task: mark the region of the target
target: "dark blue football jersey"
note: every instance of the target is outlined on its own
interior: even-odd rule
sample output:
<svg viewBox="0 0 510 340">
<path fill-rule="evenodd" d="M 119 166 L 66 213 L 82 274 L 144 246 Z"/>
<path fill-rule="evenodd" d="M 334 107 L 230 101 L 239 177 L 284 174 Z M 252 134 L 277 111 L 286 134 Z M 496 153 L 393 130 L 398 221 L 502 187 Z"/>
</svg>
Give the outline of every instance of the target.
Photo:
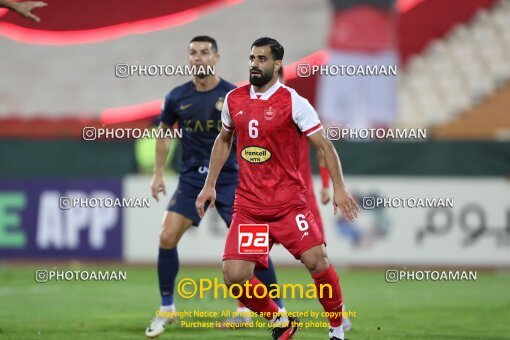
<svg viewBox="0 0 510 340">
<path fill-rule="evenodd" d="M 186 83 L 175 88 L 166 95 L 163 105 L 161 115 L 161 120 L 166 124 L 171 126 L 177 121 L 182 131 L 182 161 L 180 173 L 184 174 L 201 167 L 208 167 L 212 148 L 216 138 L 222 128 L 221 112 L 225 96 L 230 91 L 236 87 L 236 86 L 222 79 L 215 88 L 205 92 L 201 92 L 196 90 L 192 81 Z M 234 143 L 230 154 L 222 170 L 222 173 L 226 171 L 237 171 L 238 167 Z"/>
</svg>

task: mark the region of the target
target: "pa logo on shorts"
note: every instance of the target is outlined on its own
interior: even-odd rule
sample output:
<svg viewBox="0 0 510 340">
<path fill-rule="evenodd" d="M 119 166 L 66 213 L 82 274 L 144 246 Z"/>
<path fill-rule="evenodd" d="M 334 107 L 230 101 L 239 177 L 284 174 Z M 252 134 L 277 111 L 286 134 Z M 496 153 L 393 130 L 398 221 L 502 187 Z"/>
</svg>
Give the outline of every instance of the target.
<svg viewBox="0 0 510 340">
<path fill-rule="evenodd" d="M 269 254 L 269 226 L 266 224 L 240 224 L 238 231 L 238 242 L 239 254 Z"/>
</svg>

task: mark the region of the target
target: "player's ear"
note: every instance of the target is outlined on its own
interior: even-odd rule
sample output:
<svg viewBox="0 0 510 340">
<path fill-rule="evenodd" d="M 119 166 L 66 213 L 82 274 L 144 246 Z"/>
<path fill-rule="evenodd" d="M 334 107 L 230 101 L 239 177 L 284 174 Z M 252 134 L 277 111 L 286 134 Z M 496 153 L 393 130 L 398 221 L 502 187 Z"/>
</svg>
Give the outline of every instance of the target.
<svg viewBox="0 0 510 340">
<path fill-rule="evenodd" d="M 277 73 L 278 73 L 278 72 L 282 67 L 282 61 L 280 60 L 276 60 L 275 63 L 274 72 Z"/>
</svg>

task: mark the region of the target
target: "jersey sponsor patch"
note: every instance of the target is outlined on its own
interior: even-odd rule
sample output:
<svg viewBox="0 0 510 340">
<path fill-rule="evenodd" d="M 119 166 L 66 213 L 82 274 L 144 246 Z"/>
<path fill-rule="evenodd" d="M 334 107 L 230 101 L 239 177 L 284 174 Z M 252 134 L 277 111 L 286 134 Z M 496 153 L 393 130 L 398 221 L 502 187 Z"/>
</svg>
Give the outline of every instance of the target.
<svg viewBox="0 0 510 340">
<path fill-rule="evenodd" d="M 244 148 L 241 152 L 241 154 L 242 158 L 251 163 L 263 163 L 267 161 L 271 158 L 272 155 L 270 151 L 264 148 L 255 146 L 249 146 Z"/>
<path fill-rule="evenodd" d="M 240 224 L 238 231 L 238 250 L 239 254 L 269 254 L 269 226 L 266 224 Z"/>
</svg>

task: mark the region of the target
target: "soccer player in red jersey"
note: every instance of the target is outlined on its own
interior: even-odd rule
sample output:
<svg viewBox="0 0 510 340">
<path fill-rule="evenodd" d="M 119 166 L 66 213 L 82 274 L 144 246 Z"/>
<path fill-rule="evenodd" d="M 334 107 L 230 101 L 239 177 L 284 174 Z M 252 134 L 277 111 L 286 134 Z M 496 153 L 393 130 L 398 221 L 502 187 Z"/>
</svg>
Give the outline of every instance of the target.
<svg viewBox="0 0 510 340">
<path fill-rule="evenodd" d="M 305 183 L 306 189 L 306 200 L 310 205 L 311 212 L 321 233 L 325 240 L 325 234 L 322 220 L 315 195 L 314 190 L 308 140 L 306 138 L 302 138 L 300 149 L 303 151 L 300 153 L 299 170 Z M 247 327 L 251 321 L 249 314 L 249 309 L 245 307 L 242 303 L 238 301 L 237 314 L 223 321 L 219 328 L 238 328 Z M 322 183 L 321 194 L 321 200 L 322 204 L 326 204 L 330 202 L 329 185 L 329 174 L 323 156 L 320 152 L 316 152 L 316 156 L 319 166 Z M 349 318 L 343 318 L 343 327 L 345 331 L 351 328 L 351 324 Z M 283 74 L 283 66 L 278 71 L 279 81 L 285 85 L 285 80 Z M 280 306 L 282 304 L 280 299 Z M 346 330 L 346 323 L 348 326 Z"/>
<path fill-rule="evenodd" d="M 227 236 L 223 259 L 223 270 L 225 283 L 230 286 L 235 283 L 247 288 L 239 292 L 239 301 L 252 310 L 263 315 L 274 325 L 273 339 L 290 339 L 297 330 L 299 324 L 292 322 L 293 318 L 279 313 L 278 307 L 267 295 L 260 297 L 260 281 L 253 276 L 254 267 L 267 267 L 268 254 L 248 253 L 239 251 L 239 224 L 269 224 L 269 245 L 276 241 L 282 244 L 295 258 L 300 260 L 310 272 L 319 291 L 319 286 L 326 284 L 332 286 L 332 294 L 317 295 L 326 312 L 330 312 L 329 322 L 331 326 L 329 335 L 332 340 L 343 339 L 342 318 L 342 298 L 338 276 L 329 262 L 323 237 L 316 224 L 306 199 L 306 187 L 299 170 L 302 137 L 307 138 L 323 155 L 332 180 L 334 190 L 333 197 L 334 214 L 339 209 L 348 220 L 356 219 L 359 208 L 345 186 L 338 156 L 331 142 L 326 138 L 317 114 L 308 101 L 278 81 L 278 71 L 282 64 L 284 49 L 275 39 L 261 38 L 253 42 L 250 57 L 250 84 L 233 90 L 227 94 L 222 111 L 223 127 L 213 147 L 208 175 L 203 188 L 197 199 L 196 206 L 199 215 L 203 217 L 206 201 L 214 206 L 216 194 L 215 185 L 221 169 L 229 154 L 235 133 L 237 137 L 237 156 L 239 164 L 239 184 L 237 188 L 233 211 L 233 219 Z"/>
</svg>

